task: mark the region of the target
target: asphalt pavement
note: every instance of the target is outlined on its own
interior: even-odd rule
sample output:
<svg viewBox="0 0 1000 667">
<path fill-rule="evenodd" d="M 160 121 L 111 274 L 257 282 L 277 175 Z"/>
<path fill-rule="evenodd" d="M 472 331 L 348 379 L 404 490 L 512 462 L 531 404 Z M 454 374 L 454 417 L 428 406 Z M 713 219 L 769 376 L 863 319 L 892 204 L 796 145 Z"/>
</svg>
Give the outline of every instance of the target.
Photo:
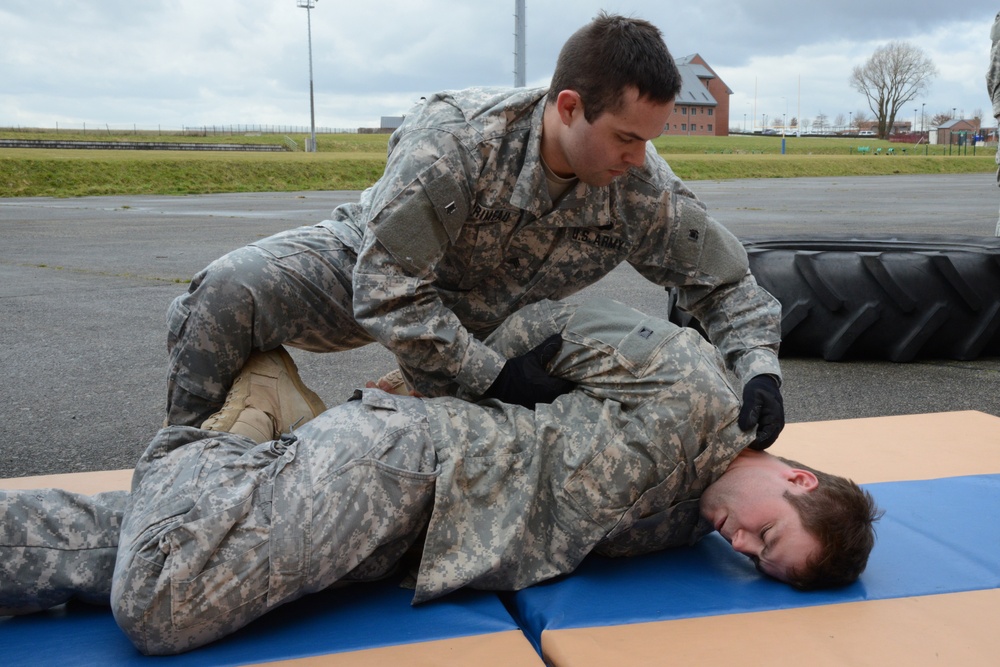
<svg viewBox="0 0 1000 667">
<path fill-rule="evenodd" d="M 191 276 L 223 253 L 286 228 L 322 221 L 340 203 L 358 199 L 358 192 L 303 192 L 182 196 L 137 196 L 0 199 L 0 477 L 131 467 L 163 420 L 166 375 L 165 312 L 170 301 L 185 290 Z M 688 183 L 716 217 L 739 236 L 839 233 L 874 233 L 994 235 L 1000 197 L 993 174 L 701 181 Z M 988 358 L 967 362 L 932 360 L 901 364 L 886 362 L 827 362 L 817 359 L 783 359 L 786 414 L 789 422 L 975 409 L 1000 416 L 1000 359 Z M 306 382 L 332 406 L 348 397 L 352 389 L 394 367 L 388 352 L 372 345 L 352 352 L 322 355 L 292 350 Z M 663 292 L 625 265 L 581 294 L 611 296 L 652 314 L 664 314 Z"/>
</svg>

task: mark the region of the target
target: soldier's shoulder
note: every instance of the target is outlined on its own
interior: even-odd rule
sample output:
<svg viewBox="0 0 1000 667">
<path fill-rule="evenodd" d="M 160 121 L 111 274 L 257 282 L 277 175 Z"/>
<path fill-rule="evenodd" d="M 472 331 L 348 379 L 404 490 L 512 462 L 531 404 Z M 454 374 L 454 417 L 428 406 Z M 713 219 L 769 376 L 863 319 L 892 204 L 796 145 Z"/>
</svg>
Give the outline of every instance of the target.
<svg viewBox="0 0 1000 667">
<path fill-rule="evenodd" d="M 622 200 L 629 202 L 642 208 L 647 204 L 657 205 L 664 194 L 671 193 L 697 200 L 697 198 L 680 177 L 678 177 L 666 160 L 662 157 L 650 143 L 647 148 L 646 159 L 642 167 L 631 169 L 626 177 L 617 181 L 615 186 L 619 190 L 618 195 Z"/>
<path fill-rule="evenodd" d="M 478 87 L 459 90 L 438 92 L 412 110 L 401 129 L 448 128 L 457 132 L 466 127 L 471 131 L 482 131 L 500 124 L 505 125 L 530 116 L 536 105 L 543 101 L 546 90 L 541 88 L 525 89 L 486 87 Z"/>
</svg>

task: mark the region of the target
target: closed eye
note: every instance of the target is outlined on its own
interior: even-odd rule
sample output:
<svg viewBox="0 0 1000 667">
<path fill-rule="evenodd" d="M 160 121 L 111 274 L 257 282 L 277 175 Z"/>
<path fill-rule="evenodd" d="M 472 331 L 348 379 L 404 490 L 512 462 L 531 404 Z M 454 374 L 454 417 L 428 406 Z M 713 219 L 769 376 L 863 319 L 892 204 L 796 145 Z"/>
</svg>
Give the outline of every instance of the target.
<svg viewBox="0 0 1000 667">
<path fill-rule="evenodd" d="M 768 544 L 767 537 L 768 533 L 771 531 L 771 527 L 772 526 L 768 525 L 761 531 L 760 536 L 761 541 L 763 546 L 762 551 L 762 555 L 766 555 L 771 545 Z"/>
<path fill-rule="evenodd" d="M 645 140 L 637 135 L 623 135 L 619 134 L 618 139 L 623 143 L 628 143 L 641 142 L 645 143 Z"/>
</svg>

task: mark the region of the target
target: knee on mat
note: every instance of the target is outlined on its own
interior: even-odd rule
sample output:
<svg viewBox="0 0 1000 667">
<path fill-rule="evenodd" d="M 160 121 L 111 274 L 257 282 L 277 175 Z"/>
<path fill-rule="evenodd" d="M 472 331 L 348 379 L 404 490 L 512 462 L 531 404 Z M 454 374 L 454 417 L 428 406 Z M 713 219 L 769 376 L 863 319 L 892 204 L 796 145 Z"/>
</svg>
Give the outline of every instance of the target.
<svg viewBox="0 0 1000 667">
<path fill-rule="evenodd" d="M 128 563 L 121 561 L 117 565 L 111 593 L 111 610 L 118 626 L 141 653 L 148 655 L 163 655 L 180 652 L 163 642 L 163 625 L 169 626 L 172 621 L 169 580 L 162 576 L 162 568 L 137 557 L 132 556 Z"/>
</svg>

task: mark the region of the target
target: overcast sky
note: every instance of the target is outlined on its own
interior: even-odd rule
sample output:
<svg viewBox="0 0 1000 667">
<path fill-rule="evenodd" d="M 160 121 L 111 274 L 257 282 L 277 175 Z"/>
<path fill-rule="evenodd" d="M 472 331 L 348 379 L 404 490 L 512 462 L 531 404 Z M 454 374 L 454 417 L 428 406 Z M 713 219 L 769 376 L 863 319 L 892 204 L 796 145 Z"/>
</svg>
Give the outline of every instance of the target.
<svg viewBox="0 0 1000 667">
<path fill-rule="evenodd" d="M 293 0 L 4 0 L 0 8 L 0 126 L 87 127 L 178 129 L 186 126 L 244 124 L 309 126 L 309 75 L 307 13 Z M 648 19 L 660 28 L 674 57 L 699 53 L 731 88 L 731 126 L 742 126 L 745 118 L 781 115 L 810 119 L 867 110 L 866 99 L 848 83 L 854 65 L 863 64 L 878 46 L 896 39 L 922 48 L 939 70 L 927 93 L 904 107 L 903 120 L 910 120 L 922 105 L 927 117 L 956 108 L 960 117 L 984 112 L 984 125 L 995 126 L 984 82 L 997 3 L 973 0 L 953 4 L 918 0 L 827 0 L 817 3 L 800 0 L 694 0 L 683 2 L 656 0 L 526 0 L 527 85 L 547 86 L 560 45 L 601 9 Z M 514 0 L 317 0 L 311 16 L 317 128 L 377 127 L 381 116 L 400 115 L 422 96 L 438 90 L 481 85 L 513 86 Z"/>
</svg>

